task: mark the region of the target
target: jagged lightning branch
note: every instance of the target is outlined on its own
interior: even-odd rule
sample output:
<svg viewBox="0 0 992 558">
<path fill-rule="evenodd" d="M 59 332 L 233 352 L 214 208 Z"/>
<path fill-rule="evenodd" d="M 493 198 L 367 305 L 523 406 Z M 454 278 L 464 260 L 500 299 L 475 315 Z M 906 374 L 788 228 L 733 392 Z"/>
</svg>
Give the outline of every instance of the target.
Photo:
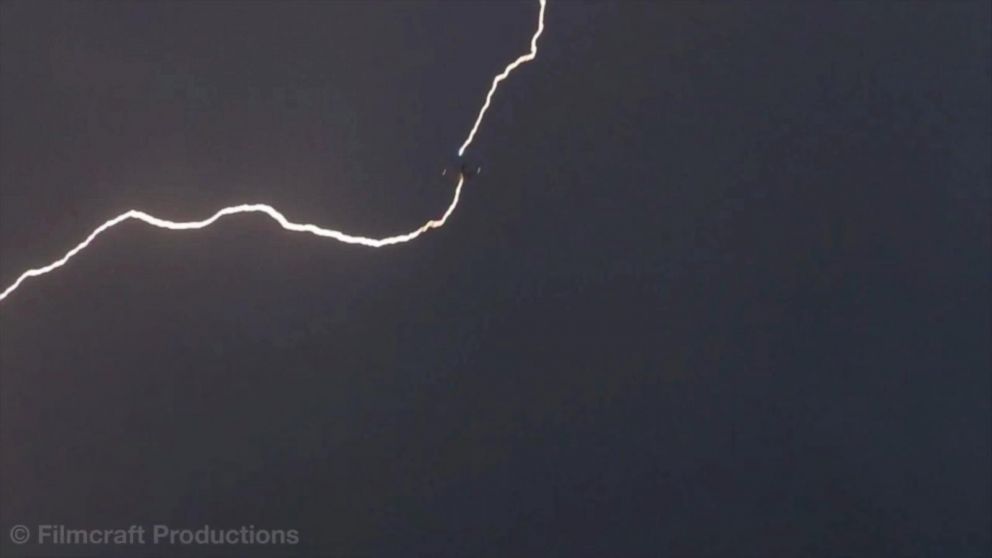
<svg viewBox="0 0 992 558">
<path fill-rule="evenodd" d="M 139 210 L 130 210 L 107 221 L 98 227 L 84 240 L 70 250 L 61 258 L 45 266 L 26 270 L 8 287 L 0 293 L 0 301 L 4 300 L 27 279 L 43 275 L 63 266 L 74 256 L 91 244 L 101 234 L 120 223 L 134 219 L 155 227 L 171 230 L 198 230 L 209 226 L 225 216 L 243 213 L 262 213 L 274 220 L 284 229 L 295 232 L 305 232 L 321 237 L 334 239 L 343 243 L 361 245 L 376 248 L 411 241 L 429 230 L 442 227 L 456 209 L 465 179 L 462 174 L 456 185 L 451 203 L 440 218 L 429 220 L 418 228 L 409 232 L 379 239 L 349 234 L 311 224 L 294 223 L 272 206 L 265 204 L 244 204 L 222 208 L 205 220 L 181 222 L 162 219 Z M 477 118 L 467 138 L 458 151 L 459 157 L 470 146 L 499 84 L 518 66 L 535 59 L 537 52 L 537 42 L 544 29 L 544 18 L 547 0 L 539 0 L 540 6 L 537 29 L 532 38 L 530 52 L 517 58 L 495 77 Z"/>
<path fill-rule="evenodd" d="M 505 68 L 503 72 L 494 77 L 491 87 L 481 108 L 476 120 L 465 141 L 457 151 L 460 158 L 472 142 L 495 93 L 500 82 L 507 78 L 510 73 L 519 66 L 536 58 L 538 48 L 537 43 L 544 29 L 544 14 L 546 6 L 546 0 L 540 0 L 540 8 L 537 29 L 531 40 L 531 47 L 530 52 L 519 57 Z"/>
</svg>

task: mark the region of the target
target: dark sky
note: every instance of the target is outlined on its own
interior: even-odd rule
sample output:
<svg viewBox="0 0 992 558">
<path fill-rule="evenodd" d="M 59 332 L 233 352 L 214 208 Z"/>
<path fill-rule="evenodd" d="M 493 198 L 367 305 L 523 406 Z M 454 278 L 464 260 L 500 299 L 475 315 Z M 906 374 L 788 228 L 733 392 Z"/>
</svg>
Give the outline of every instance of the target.
<svg viewBox="0 0 992 558">
<path fill-rule="evenodd" d="M 163 548 L 13 547 L 6 534 L 13 524 L 106 528 L 155 523 L 300 529 L 300 556 L 987 556 L 992 548 L 990 302 L 990 82 L 990 10 L 987 2 L 585 3 L 550 1 L 538 59 L 504 81 L 469 156 L 485 165 L 447 226 L 410 244 L 378 251 L 285 232 L 262 216 L 237 216 L 199 232 L 168 232 L 133 223 L 119 225 L 59 272 L 26 283 L 0 306 L 0 549 L 4 556 L 79 554 L 145 555 Z M 464 139 L 493 76 L 526 49 L 536 21 L 537 2 L 4 2 L 0 6 L 0 286 L 64 253 L 102 221 L 133 207 L 176 220 L 203 218 L 226 204 L 269 202 L 293 219 L 374 236 L 406 232 L 445 209 L 453 184 L 438 175 Z M 190 556 L 288 555 L 282 548 L 166 548 Z"/>
</svg>

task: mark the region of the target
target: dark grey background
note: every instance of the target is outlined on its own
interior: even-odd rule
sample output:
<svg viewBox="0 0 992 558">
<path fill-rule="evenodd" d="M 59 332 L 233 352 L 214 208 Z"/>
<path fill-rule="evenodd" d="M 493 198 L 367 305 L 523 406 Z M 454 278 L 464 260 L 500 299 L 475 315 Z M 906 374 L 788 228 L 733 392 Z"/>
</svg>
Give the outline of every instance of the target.
<svg viewBox="0 0 992 558">
<path fill-rule="evenodd" d="M 287 555 L 286 548 L 80 549 L 11 546 L 5 533 L 15 523 L 119 528 L 133 523 L 298 528 L 304 541 L 293 553 L 335 556 L 988 556 L 990 549 L 990 12 L 987 2 L 593 3 L 551 1 L 539 58 L 506 80 L 470 154 L 485 165 L 447 227 L 402 247 L 372 250 L 284 232 L 263 216 L 237 216 L 202 232 L 165 232 L 131 222 L 114 229 L 60 271 L 28 282 L 0 305 L 0 508 L 4 555 L 100 554 Z M 133 206 L 172 219 L 203 218 L 225 204 L 270 202 L 291 218 L 375 236 L 407 231 L 444 210 L 453 184 L 438 175 L 463 140 L 494 74 L 526 49 L 537 15 L 537 2 L 1 2 L 0 7 L 0 286 L 61 254 L 104 220 Z"/>
</svg>

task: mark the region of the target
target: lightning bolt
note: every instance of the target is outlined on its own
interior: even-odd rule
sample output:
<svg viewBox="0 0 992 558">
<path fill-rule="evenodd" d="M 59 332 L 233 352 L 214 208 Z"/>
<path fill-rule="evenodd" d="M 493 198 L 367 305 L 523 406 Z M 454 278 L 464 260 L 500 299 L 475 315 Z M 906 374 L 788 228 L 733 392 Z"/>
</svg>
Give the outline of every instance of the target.
<svg viewBox="0 0 992 558">
<path fill-rule="evenodd" d="M 529 52 L 519 57 L 508 65 L 501 73 L 494 77 L 493 81 L 484 103 L 480 110 L 476 120 L 466 139 L 457 152 L 460 158 L 464 153 L 471 144 L 491 103 L 492 98 L 497 90 L 499 83 L 506 79 L 513 70 L 525 63 L 535 59 L 538 51 L 537 42 L 544 29 L 544 17 L 546 6 L 546 0 L 540 0 L 540 9 L 538 19 L 538 26 L 531 40 L 531 47 Z"/>
<path fill-rule="evenodd" d="M 411 241 L 430 230 L 442 227 L 457 207 L 465 178 L 460 176 L 450 203 L 441 217 L 429 220 L 410 232 L 382 238 L 373 238 L 350 234 L 312 224 L 292 222 L 272 206 L 265 204 L 242 204 L 223 208 L 207 218 L 199 221 L 173 221 L 159 218 L 139 210 L 129 210 L 105 222 L 94 230 L 82 241 L 60 258 L 44 266 L 26 270 L 8 287 L 0 293 L 0 301 L 4 300 L 28 279 L 46 274 L 64 266 L 69 260 L 89 246 L 102 233 L 126 221 L 137 220 L 155 227 L 170 230 L 198 230 L 210 226 L 225 216 L 246 213 L 262 213 L 275 221 L 284 229 L 294 232 L 303 232 L 345 243 L 377 248 Z M 536 58 L 538 40 L 544 29 L 544 19 L 547 0 L 539 0 L 540 6 L 537 29 L 532 37 L 530 51 L 516 59 L 494 78 L 484 103 L 468 136 L 457 152 L 461 157 L 473 140 L 490 105 L 492 99 L 499 85 L 517 67 Z"/>
</svg>

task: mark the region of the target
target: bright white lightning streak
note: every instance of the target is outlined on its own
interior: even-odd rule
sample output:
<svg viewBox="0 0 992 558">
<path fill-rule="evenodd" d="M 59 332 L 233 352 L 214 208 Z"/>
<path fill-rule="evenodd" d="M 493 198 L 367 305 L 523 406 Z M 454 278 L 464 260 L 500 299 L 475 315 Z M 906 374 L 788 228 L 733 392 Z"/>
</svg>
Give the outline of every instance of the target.
<svg viewBox="0 0 992 558">
<path fill-rule="evenodd" d="M 440 218 L 429 220 L 418 228 L 409 232 L 379 239 L 349 234 L 311 224 L 294 223 L 272 206 L 265 204 L 244 204 L 222 208 L 205 220 L 181 222 L 162 219 L 139 210 L 130 210 L 103 223 L 81 242 L 59 259 L 42 267 L 30 269 L 21 274 L 12 284 L 0 293 L 0 301 L 4 300 L 26 280 L 46 274 L 65 265 L 70 259 L 91 244 L 99 235 L 122 222 L 134 219 L 155 227 L 171 230 L 196 230 L 206 228 L 225 216 L 244 213 L 262 213 L 273 219 L 284 229 L 295 232 L 305 232 L 321 237 L 334 239 L 343 243 L 361 245 L 376 248 L 411 241 L 429 230 L 442 227 L 457 207 L 465 177 L 461 176 L 455 188 L 451 203 Z M 459 157 L 470 146 L 499 84 L 516 68 L 522 64 L 535 59 L 537 52 L 537 41 L 543 31 L 546 0 L 539 0 L 540 6 L 537 29 L 532 39 L 530 52 L 521 56 L 507 66 L 504 71 L 495 77 L 484 104 L 466 140 L 459 149 Z"/>
<path fill-rule="evenodd" d="M 500 82 L 507 78 L 512 71 L 521 65 L 535 59 L 538 51 L 537 42 L 544 29 L 544 16 L 546 5 L 546 0 L 540 0 L 540 8 L 537 29 L 531 40 L 531 47 L 530 52 L 519 57 L 505 68 L 503 72 L 494 77 L 491 87 L 486 97 L 485 101 L 467 138 L 458 151 L 459 157 L 463 156 L 466 149 L 470 146 L 488 108 Z"/>
<path fill-rule="evenodd" d="M 61 258 L 43 267 L 27 270 L 11 285 L 0 294 L 0 300 L 4 299 L 26 279 L 46 274 L 66 264 L 71 258 L 84 249 L 103 232 L 127 220 L 134 219 L 159 228 L 173 230 L 194 230 L 206 228 L 224 216 L 243 213 L 263 213 L 275 220 L 282 228 L 295 232 L 306 232 L 317 236 L 334 239 L 344 243 L 362 245 L 376 248 L 410 241 L 431 229 L 442 227 L 457 206 L 465 177 L 460 177 L 451 202 L 447 209 L 440 218 L 428 221 L 415 230 L 402 234 L 378 239 L 353 235 L 311 224 L 294 223 L 272 206 L 265 204 L 243 204 L 223 208 L 208 218 L 200 221 L 179 222 L 161 219 L 139 210 L 130 210 L 104 223 L 96 229 L 83 241 L 69 251 Z"/>
</svg>

